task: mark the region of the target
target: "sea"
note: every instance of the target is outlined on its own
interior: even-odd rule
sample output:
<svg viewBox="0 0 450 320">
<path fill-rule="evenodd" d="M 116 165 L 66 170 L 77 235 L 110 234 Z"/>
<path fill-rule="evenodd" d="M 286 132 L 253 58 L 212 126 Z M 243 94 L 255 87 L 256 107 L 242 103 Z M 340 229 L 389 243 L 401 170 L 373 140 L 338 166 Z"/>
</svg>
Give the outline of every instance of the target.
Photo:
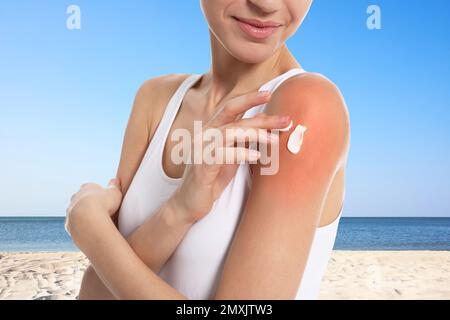
<svg viewBox="0 0 450 320">
<path fill-rule="evenodd" d="M 342 217 L 340 223 L 334 249 L 356 251 L 364 250 L 385 251 L 412 251 L 416 250 L 443 251 L 450 251 L 450 218 L 366 218 Z M 64 228 L 64 218 L 60 217 L 0 217 L 0 252 L 35 252 L 78 251 Z"/>
</svg>

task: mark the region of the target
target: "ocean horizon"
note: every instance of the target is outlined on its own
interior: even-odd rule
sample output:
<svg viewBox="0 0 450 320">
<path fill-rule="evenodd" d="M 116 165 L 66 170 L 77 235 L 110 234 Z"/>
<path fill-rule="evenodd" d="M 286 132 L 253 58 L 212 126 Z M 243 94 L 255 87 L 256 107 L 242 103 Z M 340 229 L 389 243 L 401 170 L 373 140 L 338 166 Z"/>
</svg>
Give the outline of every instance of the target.
<svg viewBox="0 0 450 320">
<path fill-rule="evenodd" d="M 334 250 L 364 251 L 369 250 L 382 251 L 450 251 L 450 218 L 406 217 L 343 217 L 340 222 Z M 0 252 L 55 252 L 60 251 L 77 252 L 78 250 L 64 228 L 65 217 L 0 217 Z"/>
</svg>

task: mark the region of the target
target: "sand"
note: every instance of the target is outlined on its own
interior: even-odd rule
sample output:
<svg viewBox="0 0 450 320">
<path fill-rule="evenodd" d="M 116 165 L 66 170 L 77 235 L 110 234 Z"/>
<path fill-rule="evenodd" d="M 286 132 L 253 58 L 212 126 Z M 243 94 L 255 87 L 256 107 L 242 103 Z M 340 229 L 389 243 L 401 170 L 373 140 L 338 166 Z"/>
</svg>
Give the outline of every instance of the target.
<svg viewBox="0 0 450 320">
<path fill-rule="evenodd" d="M 70 300 L 77 296 L 83 273 L 89 263 L 82 253 L 78 253 L 4 253 L 0 255 L 0 299 L 27 299 Z"/>
<path fill-rule="evenodd" d="M 376 251 L 355 252 L 336 251 L 333 255 L 322 283 L 320 299 L 367 299 L 371 300 L 382 299 L 415 299 L 423 300 L 434 299 L 450 299 L 450 251 L 443 252 L 413 251 L 380 252 Z"/>
<path fill-rule="evenodd" d="M 363 252 L 335 251 L 333 255 L 322 283 L 320 299 L 450 299 L 450 252 L 431 252 L 419 251 L 385 252 L 368 251 Z M 83 273 L 88 264 L 87 259 L 80 253 L 2 253 L 0 257 L 0 299 L 29 299 L 70 300 L 76 298 Z"/>
</svg>

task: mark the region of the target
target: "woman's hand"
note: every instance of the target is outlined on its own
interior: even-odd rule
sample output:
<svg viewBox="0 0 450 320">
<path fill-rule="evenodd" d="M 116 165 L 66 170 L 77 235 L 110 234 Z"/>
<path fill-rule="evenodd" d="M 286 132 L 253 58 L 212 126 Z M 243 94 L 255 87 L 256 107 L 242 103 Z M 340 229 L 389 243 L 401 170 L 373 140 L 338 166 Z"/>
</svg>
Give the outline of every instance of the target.
<svg viewBox="0 0 450 320">
<path fill-rule="evenodd" d="M 67 213 L 66 222 L 66 231 L 74 237 L 74 231 L 79 230 L 81 225 L 88 225 L 100 216 L 105 216 L 109 218 L 119 210 L 122 200 L 122 196 L 119 179 L 115 178 L 110 181 L 106 188 L 94 183 L 83 184 L 80 188 L 80 190 L 71 197 L 71 202 L 66 212 Z"/>
<path fill-rule="evenodd" d="M 278 143 L 278 135 L 271 134 L 267 131 L 286 128 L 290 123 L 290 117 L 282 116 L 272 116 L 262 113 L 253 118 L 241 119 L 246 111 L 253 107 L 267 103 L 270 99 L 270 92 L 253 92 L 227 101 L 220 106 L 217 113 L 213 117 L 203 128 L 202 137 L 209 129 L 219 130 L 223 138 L 223 145 L 217 145 L 217 141 L 213 139 L 214 143 L 202 141 L 202 150 L 195 150 L 195 146 L 191 146 L 191 164 L 186 164 L 183 181 L 170 200 L 176 209 L 185 220 L 192 223 L 204 217 L 211 209 L 215 202 L 235 175 L 240 163 L 256 162 L 261 156 L 259 152 L 250 148 L 249 143 L 261 143 L 265 144 Z M 208 150 L 211 157 L 214 161 L 213 163 L 203 161 L 205 156 L 204 150 Z M 201 164 L 192 161 L 193 155 L 200 152 Z M 243 140 L 247 143 L 242 144 Z"/>
</svg>

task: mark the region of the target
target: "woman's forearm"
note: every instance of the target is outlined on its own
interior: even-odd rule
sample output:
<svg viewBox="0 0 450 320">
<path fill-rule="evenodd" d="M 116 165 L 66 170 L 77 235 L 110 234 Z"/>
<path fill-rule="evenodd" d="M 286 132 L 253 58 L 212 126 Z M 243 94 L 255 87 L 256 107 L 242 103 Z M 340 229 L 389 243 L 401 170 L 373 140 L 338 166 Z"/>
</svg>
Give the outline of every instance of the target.
<svg viewBox="0 0 450 320">
<path fill-rule="evenodd" d="M 172 197 L 167 202 L 162 205 L 158 211 L 154 214 L 143 224 L 130 235 L 127 239 L 130 245 L 142 261 L 152 270 L 157 274 L 170 257 L 194 222 L 183 218 L 182 209 Z"/>
<path fill-rule="evenodd" d="M 145 264 L 135 253 L 127 241 L 120 233 L 109 216 L 96 214 L 97 215 L 85 216 L 74 222 L 72 236 L 77 246 L 81 249 L 91 262 L 98 276 L 115 297 L 119 299 L 185 299 L 185 297 L 161 279 L 150 269 Z"/>
<path fill-rule="evenodd" d="M 137 229 L 126 239 L 131 247 L 142 262 L 156 274 L 159 272 L 161 268 L 171 255 L 190 227 L 192 223 L 179 218 L 183 213 L 183 209 L 174 205 L 173 200 L 169 200 L 150 218 L 140 227 Z M 83 300 L 112 299 L 115 297 L 104 281 L 93 266 L 92 260 L 92 266 L 87 269 L 84 275 L 80 291 L 79 298 Z"/>
</svg>

